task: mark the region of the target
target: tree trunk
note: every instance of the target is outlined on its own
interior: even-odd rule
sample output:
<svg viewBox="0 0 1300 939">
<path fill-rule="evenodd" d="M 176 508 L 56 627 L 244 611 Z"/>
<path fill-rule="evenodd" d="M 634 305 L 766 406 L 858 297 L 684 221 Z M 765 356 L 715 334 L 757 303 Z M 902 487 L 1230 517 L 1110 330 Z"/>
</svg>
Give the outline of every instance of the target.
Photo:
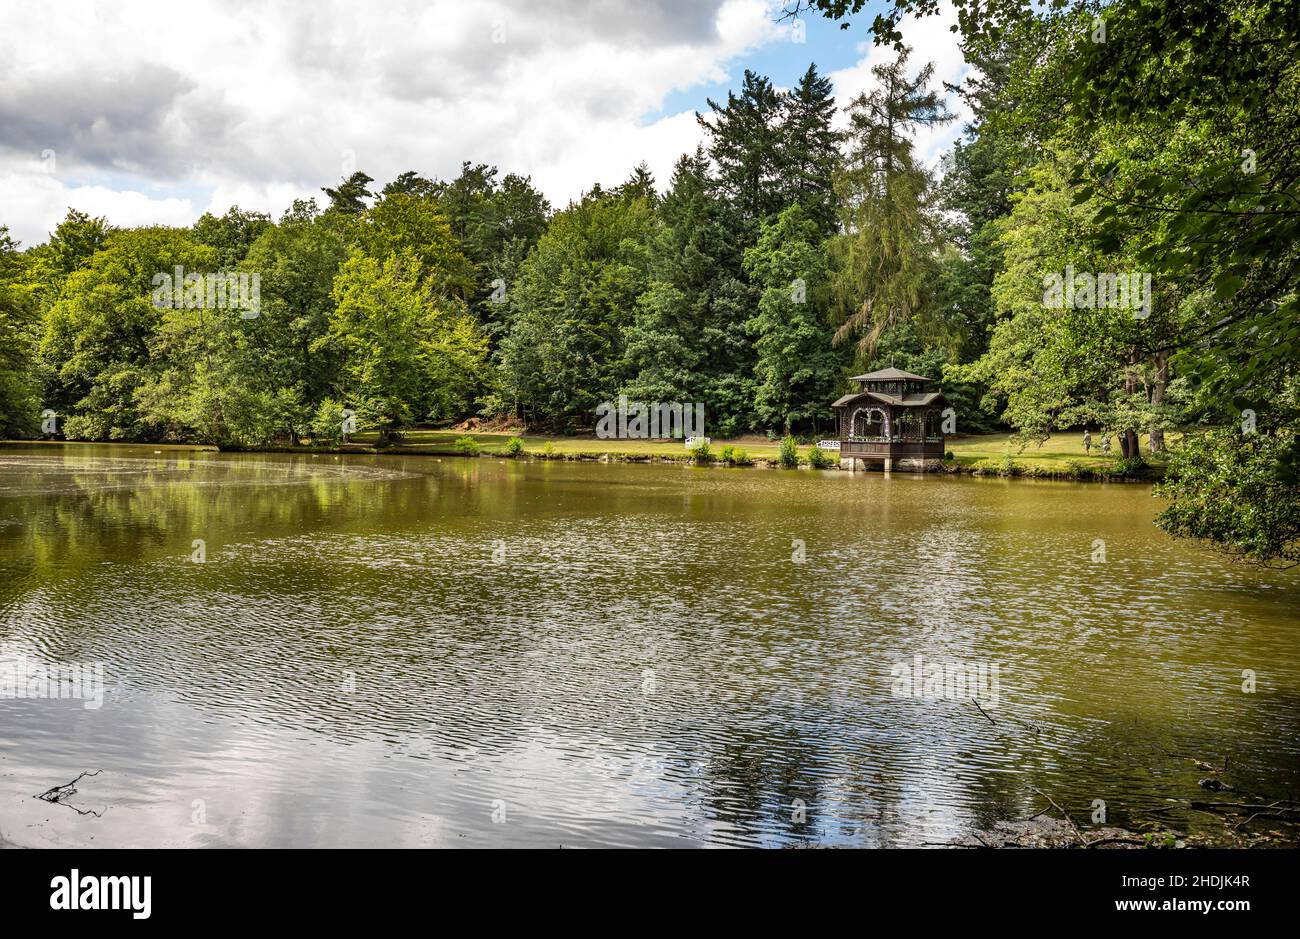
<svg viewBox="0 0 1300 939">
<path fill-rule="evenodd" d="M 1162 404 L 1168 382 L 1168 358 L 1169 354 L 1167 350 L 1162 350 L 1156 354 L 1154 378 L 1150 394 L 1150 401 L 1152 405 L 1157 407 Z M 1149 429 L 1150 437 L 1150 449 L 1152 453 L 1163 453 L 1165 449 L 1164 434 L 1163 430 L 1154 419 Z"/>
<path fill-rule="evenodd" d="M 1122 454 L 1125 459 L 1132 459 L 1140 457 L 1140 438 L 1137 431 L 1133 427 L 1123 429 L 1120 440 Z M 1126 394 L 1130 396 L 1137 392 L 1138 380 L 1135 369 L 1139 359 L 1139 354 L 1136 349 L 1130 352 L 1128 367 L 1125 374 L 1124 387 Z"/>
</svg>

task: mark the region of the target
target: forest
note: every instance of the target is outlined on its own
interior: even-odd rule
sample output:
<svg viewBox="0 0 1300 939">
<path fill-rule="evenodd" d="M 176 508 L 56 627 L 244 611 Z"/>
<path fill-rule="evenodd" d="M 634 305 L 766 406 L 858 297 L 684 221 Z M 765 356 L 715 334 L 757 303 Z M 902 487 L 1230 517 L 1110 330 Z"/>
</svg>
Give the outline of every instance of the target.
<svg viewBox="0 0 1300 939">
<path fill-rule="evenodd" d="M 891 51 L 872 88 L 840 101 L 814 64 L 787 91 L 753 71 L 698 117 L 704 142 L 658 181 L 643 163 L 612 188 L 596 184 L 566 207 L 551 206 L 525 173 L 467 161 L 452 180 L 425 176 L 416 168 L 381 182 L 358 170 L 275 218 L 236 206 L 184 228 L 123 228 L 72 209 L 40 246 L 17 245 L 0 219 L 0 437 L 104 441 L 185 441 L 239 447 L 338 442 L 346 409 L 384 441 L 410 428 L 505 416 L 547 434 L 590 432 L 602 401 L 703 402 L 709 434 L 825 435 L 849 374 L 890 365 L 941 380 L 963 433 L 1006 427 L 1029 447 L 1063 431 L 1114 434 L 1124 459 L 1139 464 L 1154 451 L 1168 461 L 1163 528 L 1210 541 L 1256 562 L 1300 563 L 1300 500 L 1297 496 L 1300 237 L 1300 7 L 1276 0 L 1080 2 L 956 4 L 970 80 L 946 89 L 901 41 L 900 18 L 934 12 L 938 0 L 897 0 L 871 24 L 875 42 Z M 155 301 L 156 277 L 176 270 L 258 276 L 257 311 Z M 1150 287 L 1144 307 L 1103 302 L 1091 286 L 1050 303 L 1044 286 L 1067 273 Z M 953 149 L 929 167 L 914 149 L 916 131 L 952 121 L 948 96 L 961 96 L 973 114 Z M 863 0 L 799 0 L 786 15 L 848 17 Z"/>
</svg>

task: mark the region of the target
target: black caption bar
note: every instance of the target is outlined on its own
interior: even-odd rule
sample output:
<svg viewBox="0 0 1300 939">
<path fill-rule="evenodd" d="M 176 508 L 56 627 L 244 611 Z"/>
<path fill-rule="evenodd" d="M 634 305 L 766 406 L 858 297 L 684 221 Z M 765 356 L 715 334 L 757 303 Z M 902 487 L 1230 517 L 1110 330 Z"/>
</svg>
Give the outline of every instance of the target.
<svg viewBox="0 0 1300 939">
<path fill-rule="evenodd" d="M 771 925 L 774 918 L 790 915 L 804 923 L 848 902 L 861 921 L 912 910 L 930 925 L 950 919 L 955 924 L 991 914 L 1066 914 L 1084 923 L 1114 919 L 1183 922 L 1192 915 L 1225 927 L 1257 913 L 1278 915 L 1294 907 L 1294 852 L 1209 850 L 687 851 L 676 852 L 380 851 L 0 850 L 7 922 L 41 921 L 81 928 L 143 929 L 189 925 L 324 925 L 399 923 L 434 913 L 456 912 L 490 921 L 518 917 L 557 923 L 595 918 L 614 899 L 637 919 L 680 910 Z"/>
</svg>

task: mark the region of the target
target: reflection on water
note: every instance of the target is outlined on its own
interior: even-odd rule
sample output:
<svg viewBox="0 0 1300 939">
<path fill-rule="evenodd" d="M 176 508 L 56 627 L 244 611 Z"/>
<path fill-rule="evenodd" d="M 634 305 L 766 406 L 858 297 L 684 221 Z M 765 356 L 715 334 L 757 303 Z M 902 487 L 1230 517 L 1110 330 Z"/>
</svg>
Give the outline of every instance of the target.
<svg viewBox="0 0 1300 939">
<path fill-rule="evenodd" d="M 1230 564 L 1206 550 L 1167 539 L 1150 524 L 1156 507 L 1146 487 L 830 473 L 387 457 L 292 456 L 37 448 L 0 451 L 0 658 L 24 655 L 49 663 L 104 663 L 108 691 L 99 710 L 68 700 L 0 699 L 0 839 L 26 845 L 347 846 L 923 844 L 1040 810 L 1039 787 L 1085 820 L 1103 798 L 1112 824 L 1156 817 L 1190 827 L 1215 823 L 1170 801 L 1196 796 L 1197 759 L 1217 764 L 1230 755 L 1237 784 L 1278 798 L 1293 797 L 1299 768 L 1300 658 L 1295 639 L 1300 577 Z M 890 666 L 924 660 L 999 665 L 1000 690 L 990 721 L 969 701 L 892 696 Z M 72 801 L 98 818 L 30 797 L 96 768 Z M 1242 693 L 1242 669 L 1257 672 L 1258 692 Z M 205 543 L 206 563 L 191 562 L 195 538 Z"/>
</svg>

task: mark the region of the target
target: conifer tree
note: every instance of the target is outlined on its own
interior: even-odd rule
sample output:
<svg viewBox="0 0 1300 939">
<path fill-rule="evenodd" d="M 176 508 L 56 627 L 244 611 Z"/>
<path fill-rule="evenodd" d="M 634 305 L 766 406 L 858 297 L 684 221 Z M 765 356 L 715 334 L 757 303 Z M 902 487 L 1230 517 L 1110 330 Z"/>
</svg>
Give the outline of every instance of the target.
<svg viewBox="0 0 1300 939">
<path fill-rule="evenodd" d="M 781 183 L 784 202 L 803 206 L 809 219 L 815 223 L 821 236 L 826 237 L 836 230 L 838 222 L 832 178 L 840 160 L 839 147 L 843 136 L 831 128 L 835 107 L 830 80 L 818 74 L 815 64 L 810 64 L 797 86 L 782 98 L 781 133 Z"/>
<path fill-rule="evenodd" d="M 885 332 L 896 322 L 916 318 L 923 324 L 933 319 L 934 255 L 938 232 L 931 206 L 930 174 L 915 158 L 912 135 L 916 130 L 952 120 L 935 90 L 928 89 L 934 66 L 929 63 L 910 79 L 907 73 L 908 50 L 904 49 L 894 62 L 873 67 L 879 87 L 854 99 L 849 106 L 849 150 L 846 163 L 836 177 L 844 235 L 835 242 L 835 292 L 841 323 L 835 337 L 837 344 L 857 339 L 860 357 L 868 360 Z"/>
</svg>

